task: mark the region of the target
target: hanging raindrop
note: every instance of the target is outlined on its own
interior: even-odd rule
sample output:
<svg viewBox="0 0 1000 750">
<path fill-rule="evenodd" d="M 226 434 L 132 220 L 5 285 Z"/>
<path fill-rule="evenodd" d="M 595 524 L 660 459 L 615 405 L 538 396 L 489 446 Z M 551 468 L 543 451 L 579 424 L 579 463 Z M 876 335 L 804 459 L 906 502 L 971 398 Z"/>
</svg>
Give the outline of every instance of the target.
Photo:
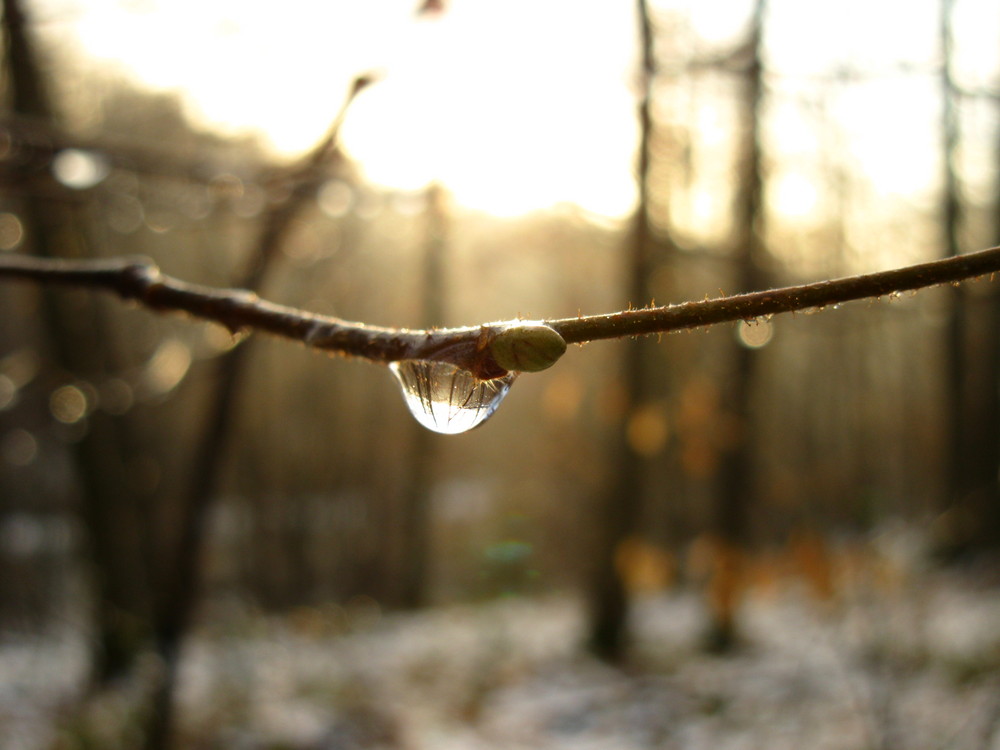
<svg viewBox="0 0 1000 750">
<path fill-rule="evenodd" d="M 424 360 L 402 360 L 391 364 L 390 368 L 401 385 L 404 398 L 410 411 L 420 424 L 433 431 L 445 434 L 458 434 L 476 427 L 492 415 L 507 394 L 516 376 L 513 371 L 500 378 L 481 380 L 468 371 L 447 363 Z"/>
</svg>

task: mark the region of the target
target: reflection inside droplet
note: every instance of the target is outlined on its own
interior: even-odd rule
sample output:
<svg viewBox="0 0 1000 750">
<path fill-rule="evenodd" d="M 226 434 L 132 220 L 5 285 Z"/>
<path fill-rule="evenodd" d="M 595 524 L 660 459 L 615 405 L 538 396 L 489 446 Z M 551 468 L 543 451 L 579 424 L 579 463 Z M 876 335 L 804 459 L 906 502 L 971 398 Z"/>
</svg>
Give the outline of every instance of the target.
<svg viewBox="0 0 1000 750">
<path fill-rule="evenodd" d="M 390 368 L 400 383 L 408 408 L 420 424 L 435 432 L 446 434 L 458 434 L 476 427 L 492 415 L 507 394 L 516 376 L 512 371 L 503 377 L 482 381 L 468 371 L 446 363 L 423 360 L 402 360 L 391 364 Z"/>
</svg>

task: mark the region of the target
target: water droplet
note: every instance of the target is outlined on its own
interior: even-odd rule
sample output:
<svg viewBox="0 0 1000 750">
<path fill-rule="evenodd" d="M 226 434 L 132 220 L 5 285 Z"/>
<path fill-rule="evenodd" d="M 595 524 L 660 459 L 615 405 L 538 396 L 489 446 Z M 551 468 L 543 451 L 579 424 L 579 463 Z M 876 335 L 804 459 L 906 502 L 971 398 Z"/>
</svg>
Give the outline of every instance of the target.
<svg viewBox="0 0 1000 750">
<path fill-rule="evenodd" d="M 480 380 L 469 372 L 450 364 L 426 360 L 402 360 L 391 364 L 390 368 L 401 385 L 408 408 L 420 424 L 433 431 L 444 434 L 459 434 L 478 426 L 492 415 L 507 394 L 516 376 L 514 372 L 496 379 Z"/>
<path fill-rule="evenodd" d="M 738 322 L 736 329 L 737 340 L 744 346 L 751 349 L 758 349 L 767 345 L 773 337 L 774 327 L 770 321 L 762 318 L 757 318 L 750 320 L 742 320 Z"/>
</svg>

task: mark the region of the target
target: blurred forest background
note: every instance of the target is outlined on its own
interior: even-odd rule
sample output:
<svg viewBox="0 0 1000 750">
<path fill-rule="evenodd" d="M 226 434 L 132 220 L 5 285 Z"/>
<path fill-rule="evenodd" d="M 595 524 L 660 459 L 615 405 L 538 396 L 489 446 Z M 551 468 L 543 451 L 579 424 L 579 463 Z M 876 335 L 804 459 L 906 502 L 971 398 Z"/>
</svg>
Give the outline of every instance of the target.
<svg viewBox="0 0 1000 750">
<path fill-rule="evenodd" d="M 755 639 L 741 627 L 741 611 L 764 592 L 808 592 L 818 617 L 852 602 L 926 590 L 936 575 L 976 591 L 970 601 L 996 601 L 1000 574 L 1000 286 L 983 279 L 963 286 L 689 333 L 577 346 L 550 372 L 522 376 L 489 424 L 463 436 L 435 436 L 414 424 L 389 373 L 368 363 L 333 360 L 296 345 L 130 308 L 106 296 L 4 283 L 0 295 L 0 718 L 12 728 L 0 747 L 78 747 L 115 724 L 135 731 L 90 746 L 161 746 L 177 722 L 192 747 L 403 747 L 406 728 L 387 731 L 383 695 L 358 708 L 357 686 L 323 698 L 355 722 L 347 736 L 323 725 L 306 741 L 223 735 L 222 728 L 265 720 L 218 701 L 208 718 L 174 717 L 177 670 L 188 631 L 236 644 L 276 625 L 317 640 L 372 632 L 410 611 L 466 605 L 471 630 L 502 629 L 498 598 L 531 602 L 511 630 L 574 622 L 554 640 L 607 661 L 649 665 L 650 638 L 629 639 L 629 603 L 680 601 L 692 652 L 737 653 Z M 4 1 L 0 251 L 65 257 L 148 255 L 168 274 L 213 286 L 254 288 L 266 299 L 352 320 L 388 326 L 464 325 L 512 317 L 553 318 L 688 300 L 881 269 L 987 247 L 1000 242 L 1000 8 L 985 0 L 819 4 L 727 1 L 571 4 L 383 3 L 373 12 L 345 2 L 328 30 L 334 47 L 352 38 L 364 55 L 329 54 L 325 72 L 299 47 L 321 45 L 326 11 L 294 4 L 256 55 L 241 46 L 260 9 L 167 10 L 157 2 Z M 198 50 L 208 36 L 236 97 L 301 126 L 297 142 L 227 122 L 198 99 Z M 203 650 L 191 657 L 191 684 L 229 673 L 231 690 L 271 656 L 233 651 L 211 678 Z M 514 679 L 480 654 L 457 716 L 475 725 L 469 702 Z M 1000 640 L 994 634 L 962 674 L 994 697 Z M 147 677 L 154 685 L 146 710 L 92 703 Z M 189 83 L 154 81 L 136 59 L 166 54 Z M 355 77 L 372 72 L 334 140 L 322 141 Z M 440 659 L 411 664 L 414 685 L 445 661 L 454 624 L 437 623 Z M 905 747 L 879 722 L 868 746 Z M 160 25 L 170 41 L 163 51 L 146 36 Z M 663 747 L 663 738 L 601 746 Z M 982 731 L 981 747 L 996 747 L 998 733 Z M 435 69 L 469 76 L 433 81 Z"/>
</svg>

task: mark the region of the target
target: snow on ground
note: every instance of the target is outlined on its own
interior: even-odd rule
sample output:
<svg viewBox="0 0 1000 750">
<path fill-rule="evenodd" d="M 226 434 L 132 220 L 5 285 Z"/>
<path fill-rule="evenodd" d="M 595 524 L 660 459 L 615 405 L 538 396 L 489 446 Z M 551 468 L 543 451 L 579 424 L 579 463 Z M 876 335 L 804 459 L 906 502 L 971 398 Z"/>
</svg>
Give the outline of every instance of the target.
<svg viewBox="0 0 1000 750">
<path fill-rule="evenodd" d="M 580 655 L 583 627 L 580 603 L 570 597 L 505 600 L 478 606 L 453 606 L 415 614 L 381 616 L 371 602 L 360 616 L 344 617 L 343 609 L 303 610 L 283 619 L 219 619 L 190 643 L 182 675 L 183 748 L 229 748 L 467 750 L 627 750 L 644 748 L 727 749 L 759 748 L 1000 750 L 1000 590 L 971 588 L 952 578 L 936 577 L 899 592 L 821 606 L 793 589 L 750 599 L 742 610 L 745 646 L 729 658 L 707 656 L 697 649 L 704 616 L 699 598 L 687 593 L 644 599 L 635 609 L 636 644 L 630 665 L 620 671 Z M 0 750 L 26 750 L 51 746 L 60 713 L 65 712 L 84 671 L 84 651 L 79 639 L 4 639 L 0 641 Z"/>
</svg>

